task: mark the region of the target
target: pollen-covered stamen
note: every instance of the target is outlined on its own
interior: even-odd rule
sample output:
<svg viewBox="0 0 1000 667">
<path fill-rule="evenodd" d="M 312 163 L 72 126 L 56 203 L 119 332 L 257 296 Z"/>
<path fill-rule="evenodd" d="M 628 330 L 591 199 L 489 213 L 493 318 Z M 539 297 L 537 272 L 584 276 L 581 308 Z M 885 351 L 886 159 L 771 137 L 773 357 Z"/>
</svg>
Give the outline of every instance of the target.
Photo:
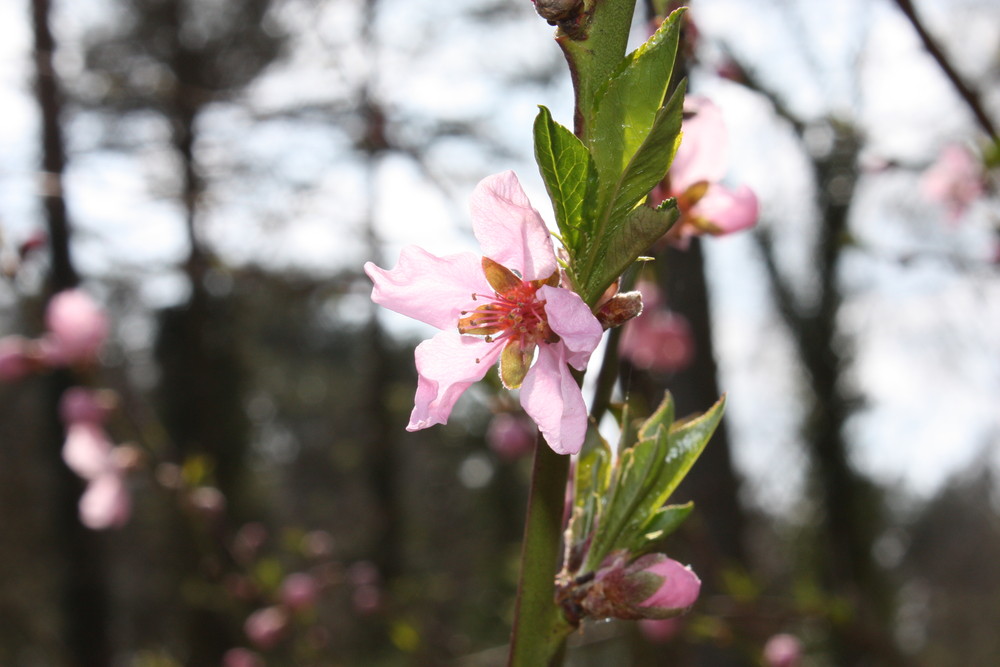
<svg viewBox="0 0 1000 667">
<path fill-rule="evenodd" d="M 518 387 L 533 359 L 535 347 L 540 343 L 555 343 L 560 339 L 548 325 L 544 302 L 538 298 L 537 292 L 544 285 L 551 285 L 558 280 L 558 273 L 545 280 L 527 281 L 508 269 L 488 258 L 483 258 L 483 269 L 488 281 L 495 291 L 492 295 L 484 294 L 474 294 L 474 300 L 485 302 L 472 311 L 463 311 L 458 322 L 458 331 L 463 334 L 484 336 L 487 342 L 503 343 L 505 347 L 501 359 L 501 377 L 507 387 Z"/>
</svg>

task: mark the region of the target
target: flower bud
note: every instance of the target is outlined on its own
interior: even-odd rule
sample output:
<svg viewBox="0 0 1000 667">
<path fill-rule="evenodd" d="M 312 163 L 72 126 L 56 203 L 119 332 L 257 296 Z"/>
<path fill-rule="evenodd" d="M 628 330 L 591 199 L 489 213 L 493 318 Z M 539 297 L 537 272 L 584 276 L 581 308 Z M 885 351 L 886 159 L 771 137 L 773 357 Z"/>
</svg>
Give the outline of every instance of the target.
<svg viewBox="0 0 1000 667">
<path fill-rule="evenodd" d="M 583 3 L 582 0 L 533 0 L 536 11 L 541 17 L 552 23 L 571 19 L 577 16 Z"/>
<path fill-rule="evenodd" d="M 643 312 L 643 298 L 639 291 L 631 291 L 616 294 L 603 303 L 598 309 L 595 315 L 605 330 L 619 326 L 639 315 Z"/>
<path fill-rule="evenodd" d="M 684 612 L 696 601 L 700 591 L 701 582 L 691 569 L 661 554 L 655 553 L 643 556 L 626 565 L 626 555 L 620 555 L 612 560 L 611 564 L 598 570 L 580 604 L 584 611 L 596 618 L 614 617 L 623 619 L 668 618 Z"/>
</svg>

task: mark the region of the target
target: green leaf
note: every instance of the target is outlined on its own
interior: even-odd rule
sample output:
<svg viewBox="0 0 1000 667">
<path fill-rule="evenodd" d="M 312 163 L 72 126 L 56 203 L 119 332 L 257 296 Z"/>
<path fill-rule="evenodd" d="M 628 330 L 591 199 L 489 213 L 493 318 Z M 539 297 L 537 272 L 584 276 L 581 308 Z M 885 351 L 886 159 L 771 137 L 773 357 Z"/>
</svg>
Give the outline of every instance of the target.
<svg viewBox="0 0 1000 667">
<path fill-rule="evenodd" d="M 672 14 L 646 42 L 623 59 L 607 82 L 598 89 L 595 98 L 594 130 L 592 134 L 592 150 L 602 181 L 607 185 L 615 183 L 622 170 L 645 140 L 663 103 L 671 77 L 679 38 L 682 9 Z"/>
<path fill-rule="evenodd" d="M 691 468 L 720 422 L 724 410 L 725 396 L 704 414 L 685 422 L 673 422 L 673 402 L 667 394 L 658 409 L 640 428 L 641 441 L 622 452 L 609 492 L 606 507 L 596 527 L 590 549 L 580 573 L 596 569 L 607 555 L 623 548 L 635 555 L 653 547 L 657 541 L 676 528 L 690 511 L 690 504 L 665 509 L 664 504 Z"/>
<path fill-rule="evenodd" d="M 657 508 L 666 501 L 687 474 L 705 447 L 721 420 L 725 406 L 725 395 L 703 414 L 686 422 L 675 422 L 670 431 L 665 463 L 661 471 L 658 486 L 659 492 L 654 501 Z"/>
<path fill-rule="evenodd" d="M 606 507 L 596 528 L 593 540 L 582 570 L 583 574 L 596 568 L 607 555 L 615 548 L 624 529 L 655 485 L 663 465 L 667 439 L 666 430 L 662 430 L 665 437 L 641 442 L 625 451 L 621 456 L 610 488 Z"/>
<path fill-rule="evenodd" d="M 665 392 L 664 397 L 657 409 L 643 424 L 640 428 L 638 437 L 641 441 L 655 436 L 658 426 L 663 425 L 668 432 L 673 424 L 675 412 L 674 402 L 670 392 Z"/>
<path fill-rule="evenodd" d="M 573 258 L 581 251 L 593 230 L 597 191 L 597 172 L 588 149 L 571 131 L 553 120 L 547 107 L 541 106 L 534 124 L 535 153 L 541 174 L 553 204 L 556 221 L 566 247 Z"/>
<path fill-rule="evenodd" d="M 657 210 L 644 206 L 637 207 L 630 213 L 623 224 L 603 243 L 602 252 L 596 254 L 593 264 L 589 270 L 579 273 L 578 291 L 585 302 L 592 303 L 642 254 L 674 224 L 680 215 L 675 205 L 671 204 L 661 210 Z"/>
<path fill-rule="evenodd" d="M 693 501 L 680 505 L 672 505 L 662 506 L 650 515 L 646 521 L 635 534 L 628 547 L 630 554 L 637 556 L 647 553 L 655 549 L 662 540 L 674 532 L 689 515 L 694 507 Z"/>
<path fill-rule="evenodd" d="M 662 181 L 667 172 L 679 145 L 683 111 L 683 102 L 685 86 L 682 82 L 665 106 L 658 110 L 652 126 L 642 143 L 626 165 L 615 188 L 605 213 L 612 224 L 621 219 L 639 202 L 643 200 L 656 185 Z"/>
</svg>

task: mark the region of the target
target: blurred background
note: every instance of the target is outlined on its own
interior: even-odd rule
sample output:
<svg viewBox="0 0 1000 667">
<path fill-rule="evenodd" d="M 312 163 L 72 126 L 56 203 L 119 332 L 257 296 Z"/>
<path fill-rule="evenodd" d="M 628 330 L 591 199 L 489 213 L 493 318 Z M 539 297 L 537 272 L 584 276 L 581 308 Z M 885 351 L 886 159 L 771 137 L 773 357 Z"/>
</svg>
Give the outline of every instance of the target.
<svg viewBox="0 0 1000 667">
<path fill-rule="evenodd" d="M 106 311 L 110 329 L 97 360 L 3 372 L 0 390 L 0 664 L 12 666 L 115 665 L 503 665 L 515 587 L 531 445 L 513 400 L 488 382 L 469 391 L 446 426 L 411 434 L 404 431 L 415 388 L 412 349 L 428 330 L 370 305 L 364 261 L 393 267 L 400 248 L 414 242 L 439 255 L 473 248 L 467 194 L 487 174 L 514 168 L 542 216 L 552 218 L 532 156 L 531 125 L 539 103 L 570 125 L 573 92 L 561 53 L 528 0 L 8 0 L 0 4 L 0 335 L 44 340 L 50 296 L 78 286 Z M 693 613 L 670 624 L 590 624 L 571 642 L 571 665 L 989 665 L 1000 655 L 1000 450 L 1000 287 L 996 125 L 1000 118 L 1000 7 L 985 0 L 847 0 L 843 2 L 692 0 L 683 45 L 691 91 L 713 99 L 727 118 L 731 183 L 752 186 L 762 205 L 757 228 L 658 255 L 663 301 L 686 325 L 669 364 L 622 361 L 621 395 L 675 394 L 681 414 L 704 410 L 724 391 L 730 398 L 725 424 L 675 499 L 696 501 L 695 514 L 669 544 L 672 556 L 692 565 L 706 584 Z M 82 527 L 77 503 L 87 484 L 64 464 L 60 396 L 76 385 L 114 392 L 101 432 L 131 455 L 122 469 L 131 509 L 106 531 Z M 793 635 L 796 664 L 764 654 L 769 638 Z M 645 34 L 649 11 L 640 1 L 635 42 Z"/>
</svg>

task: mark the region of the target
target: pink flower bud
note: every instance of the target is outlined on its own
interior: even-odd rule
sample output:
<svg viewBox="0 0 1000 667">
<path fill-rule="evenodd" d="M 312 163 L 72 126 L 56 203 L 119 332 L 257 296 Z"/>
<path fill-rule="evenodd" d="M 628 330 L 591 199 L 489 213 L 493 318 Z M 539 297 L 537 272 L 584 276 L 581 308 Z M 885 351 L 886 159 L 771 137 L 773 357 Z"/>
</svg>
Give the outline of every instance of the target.
<svg viewBox="0 0 1000 667">
<path fill-rule="evenodd" d="M 315 605 L 319 594 L 319 587 L 314 577 L 305 573 L 293 573 L 284 578 L 280 588 L 280 600 L 289 610 L 298 611 L 311 608 Z"/>
<path fill-rule="evenodd" d="M 12 335 L 0 338 L 0 381 L 13 382 L 21 379 L 29 374 L 33 369 L 34 365 L 28 353 L 29 341 L 21 336 Z"/>
<path fill-rule="evenodd" d="M 666 612 L 672 614 L 677 610 L 687 609 L 696 601 L 700 592 L 701 582 L 691 569 L 660 554 L 653 554 L 641 558 L 632 565 L 632 573 L 641 576 L 653 575 L 661 579 L 657 589 L 638 606 L 647 609 Z M 640 562 L 643 569 L 639 570 Z"/>
<path fill-rule="evenodd" d="M 489 425 L 486 436 L 487 442 L 500 458 L 507 461 L 512 461 L 532 452 L 536 441 L 536 431 L 532 424 L 526 420 L 509 413 L 501 413 L 494 416 Z"/>
<path fill-rule="evenodd" d="M 783 633 L 772 636 L 765 645 L 763 654 L 765 664 L 769 667 L 796 667 L 801 664 L 802 652 L 802 646 L 800 641 L 793 635 Z"/>
<path fill-rule="evenodd" d="M 265 667 L 265 663 L 262 657 L 258 654 L 246 648 L 234 648 L 227 651 L 223 656 L 222 663 L 222 667 Z"/>
<path fill-rule="evenodd" d="M 93 362 L 99 349 L 107 337 L 109 325 L 105 313 L 88 294 L 78 289 L 71 289 L 56 294 L 49 303 L 46 314 L 46 323 L 50 333 L 46 339 L 48 361 L 53 365 L 70 365 Z"/>
<path fill-rule="evenodd" d="M 248 617 L 244 625 L 244 632 L 253 645 L 262 650 L 267 650 L 274 647 L 282 640 L 288 627 L 288 617 L 286 612 L 279 607 L 273 606 L 257 610 Z"/>
<path fill-rule="evenodd" d="M 635 620 L 645 618 L 668 618 L 684 612 L 696 601 L 700 591 L 701 582 L 691 569 L 661 554 L 655 553 L 643 556 L 630 563 L 626 561 L 627 554 L 622 554 L 610 560 L 610 564 L 600 569 L 580 599 L 580 606 L 593 618 L 605 618 L 610 617 Z"/>
</svg>

